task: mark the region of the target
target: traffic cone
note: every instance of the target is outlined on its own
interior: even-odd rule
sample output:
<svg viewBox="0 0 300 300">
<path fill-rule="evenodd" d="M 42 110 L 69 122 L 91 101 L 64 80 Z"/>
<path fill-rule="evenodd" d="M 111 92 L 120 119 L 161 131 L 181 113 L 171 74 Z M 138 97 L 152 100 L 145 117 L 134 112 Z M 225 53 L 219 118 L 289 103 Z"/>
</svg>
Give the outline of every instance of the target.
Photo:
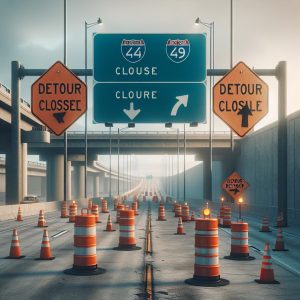
<svg viewBox="0 0 300 300">
<path fill-rule="evenodd" d="M 47 229 L 44 229 L 44 230 L 41 247 L 40 254 L 40 258 L 35 259 L 38 260 L 52 260 L 56 258 L 51 256 L 51 251 L 49 238 Z"/>
<path fill-rule="evenodd" d="M 274 273 L 272 263 L 272 259 L 270 254 L 269 243 L 267 242 L 265 243 L 263 259 L 261 266 L 260 279 L 256 279 L 255 282 L 262 284 L 279 284 L 279 282 L 274 279 Z"/>
<path fill-rule="evenodd" d="M 108 216 L 106 230 L 103 231 L 107 231 L 110 232 L 115 231 L 113 228 L 112 221 L 110 213 Z"/>
<path fill-rule="evenodd" d="M 185 235 L 183 224 L 182 219 L 182 217 L 180 217 L 179 216 L 178 221 L 177 233 L 174 234 L 181 235 Z"/>
<path fill-rule="evenodd" d="M 277 231 L 277 236 L 275 245 L 275 249 L 272 250 L 274 251 L 288 251 L 288 249 L 285 249 L 284 244 L 283 237 L 282 228 L 278 228 Z"/>
<path fill-rule="evenodd" d="M 21 251 L 18 236 L 16 227 L 15 229 L 14 227 L 13 232 L 12 240 L 11 242 L 10 253 L 8 257 L 5 258 L 10 259 L 20 259 L 24 257 L 26 257 L 21 255 Z"/>
<path fill-rule="evenodd" d="M 262 220 L 262 224 L 260 232 L 272 232 L 269 227 L 269 221 L 267 217 L 264 217 Z"/>
<path fill-rule="evenodd" d="M 43 210 L 40 210 L 38 221 L 37 227 L 48 227 L 46 224 L 45 217 L 44 219 L 44 214 Z"/>
<path fill-rule="evenodd" d="M 283 227 L 283 220 L 284 222 L 283 214 L 281 211 L 280 213 L 277 217 L 277 223 L 275 227 Z"/>
<path fill-rule="evenodd" d="M 23 221 L 22 214 L 22 210 L 20 206 L 19 205 L 17 219 L 15 220 L 19 221 Z"/>
</svg>

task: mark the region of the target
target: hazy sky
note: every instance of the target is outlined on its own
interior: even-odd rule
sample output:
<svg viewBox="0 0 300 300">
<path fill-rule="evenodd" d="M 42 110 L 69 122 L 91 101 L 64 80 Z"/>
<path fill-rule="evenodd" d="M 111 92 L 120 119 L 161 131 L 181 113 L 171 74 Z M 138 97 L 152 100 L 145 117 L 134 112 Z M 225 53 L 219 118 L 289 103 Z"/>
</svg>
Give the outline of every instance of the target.
<svg viewBox="0 0 300 300">
<path fill-rule="evenodd" d="M 84 68 L 84 21 L 93 22 L 100 16 L 105 25 L 89 31 L 88 45 L 89 67 L 92 67 L 91 61 L 92 53 L 92 41 L 91 37 L 93 31 L 109 33 L 127 33 L 131 32 L 140 33 L 187 33 L 208 31 L 204 26 L 194 26 L 194 21 L 197 17 L 206 22 L 215 21 L 215 68 L 229 68 L 229 42 L 230 0 L 114 0 L 68 0 L 68 61 L 67 65 L 71 68 Z M 300 91 L 299 76 L 296 70 L 300 70 L 300 0 L 234 0 L 234 64 L 242 60 L 251 67 L 260 68 L 275 68 L 279 60 L 288 60 L 288 114 L 300 109 Z M 47 68 L 57 60 L 63 60 L 63 0 L 0 0 L 0 81 L 10 88 L 10 61 L 19 60 L 26 68 Z M 275 79 L 263 78 L 270 86 L 269 113 L 259 125 L 261 127 L 276 120 L 277 110 L 277 83 Z M 22 81 L 22 97 L 30 102 L 30 84 L 37 78 L 27 78 Z M 92 91 L 90 87 L 89 94 L 89 128 L 95 130 L 103 129 L 103 125 L 92 125 L 91 119 L 92 111 Z M 215 128 L 221 130 L 228 130 L 224 124 L 215 116 Z M 138 125 L 136 129 L 155 128 L 164 128 L 163 124 L 155 127 Z M 82 128 L 84 121 L 82 117 L 73 128 L 78 129 Z M 197 130 L 204 130 L 208 127 L 202 124 Z M 88 85 L 92 86 L 91 78 Z"/>
</svg>

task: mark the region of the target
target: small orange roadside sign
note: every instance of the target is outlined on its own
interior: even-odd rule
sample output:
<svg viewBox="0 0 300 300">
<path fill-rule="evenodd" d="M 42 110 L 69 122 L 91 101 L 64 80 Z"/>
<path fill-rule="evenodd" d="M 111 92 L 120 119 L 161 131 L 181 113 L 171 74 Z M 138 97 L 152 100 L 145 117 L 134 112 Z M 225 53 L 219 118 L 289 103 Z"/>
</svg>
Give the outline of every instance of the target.
<svg viewBox="0 0 300 300">
<path fill-rule="evenodd" d="M 81 116 L 87 111 L 87 89 L 85 83 L 82 81 L 61 62 L 58 61 L 53 65 L 40 77 L 32 84 L 31 91 L 31 109 L 33 114 L 44 124 L 57 135 L 60 135 L 69 127 Z"/>
<path fill-rule="evenodd" d="M 231 69 L 223 78 L 214 85 L 213 92 L 213 112 L 219 117 L 237 134 L 241 137 L 245 136 L 268 112 L 268 85 L 243 62 L 239 62 L 236 66 Z"/>
<path fill-rule="evenodd" d="M 235 200 L 236 200 L 241 197 L 241 196 L 246 189 L 250 186 L 248 182 L 240 176 L 237 172 L 233 172 L 222 184 L 222 189 L 223 189 Z"/>
</svg>

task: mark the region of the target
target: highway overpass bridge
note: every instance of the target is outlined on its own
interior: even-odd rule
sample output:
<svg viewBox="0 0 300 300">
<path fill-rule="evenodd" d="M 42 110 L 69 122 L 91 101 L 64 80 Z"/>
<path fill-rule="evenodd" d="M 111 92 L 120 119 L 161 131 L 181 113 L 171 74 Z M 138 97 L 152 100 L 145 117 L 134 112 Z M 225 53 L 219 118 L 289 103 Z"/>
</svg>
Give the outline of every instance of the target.
<svg viewBox="0 0 300 300">
<path fill-rule="evenodd" d="M 0 154 L 6 154 L 6 203 L 11 204 L 20 202 L 27 193 L 27 154 L 40 155 L 40 161 L 47 161 L 47 200 L 63 199 L 64 157 L 63 137 L 52 136 L 31 113 L 29 104 L 22 99 L 18 104 L 12 102 L 10 89 L 0 84 L 0 110 L 1 114 L 0 125 L 0 140 L 9 142 L 0 144 Z M 113 155 L 117 153 L 118 145 L 119 144 L 119 154 L 177 154 L 178 150 L 183 155 L 184 133 L 170 130 L 162 132 L 142 132 L 138 131 L 122 132 L 118 135 L 113 129 L 110 136 L 108 132 L 88 132 L 88 153 L 87 158 L 89 167 L 94 170 L 98 155 L 110 154 L 110 137 Z M 78 189 L 77 195 L 82 196 L 82 181 L 84 174 L 84 156 L 85 152 L 84 141 L 84 134 L 80 132 L 68 132 L 68 164 L 67 168 L 69 181 L 68 198 L 72 196 L 71 187 L 72 169 L 77 177 L 76 185 Z M 207 183 L 210 187 L 207 192 L 206 198 L 211 198 L 211 171 L 209 162 L 209 136 L 207 132 L 186 131 L 186 153 L 195 155 L 196 159 L 204 161 Z M 213 155 L 213 160 L 222 160 L 230 165 L 231 147 L 229 132 L 215 132 L 212 137 L 212 144 L 214 148 Z M 8 184 L 15 181 L 14 185 Z M 95 179 L 95 186 L 98 179 Z M 99 190 L 96 186 L 94 190 Z"/>
</svg>

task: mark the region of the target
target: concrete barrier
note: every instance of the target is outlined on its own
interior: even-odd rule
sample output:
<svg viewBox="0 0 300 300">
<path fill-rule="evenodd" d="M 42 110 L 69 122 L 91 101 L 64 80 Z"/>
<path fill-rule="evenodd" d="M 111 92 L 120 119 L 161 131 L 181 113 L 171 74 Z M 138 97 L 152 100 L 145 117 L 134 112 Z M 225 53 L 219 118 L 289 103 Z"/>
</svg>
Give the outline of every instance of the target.
<svg viewBox="0 0 300 300">
<path fill-rule="evenodd" d="M 44 210 L 45 213 L 57 211 L 60 211 L 61 207 L 61 201 L 53 201 L 49 202 L 33 203 L 28 204 L 24 204 L 6 205 L 0 206 L 0 221 L 8 220 L 12 219 L 16 219 L 19 205 L 21 208 L 23 217 L 26 216 L 37 215 L 41 209 Z M 77 203 L 79 207 L 87 207 L 88 199 L 74 199 Z M 71 200 L 67 201 L 68 205 L 69 207 L 69 204 L 74 200 Z"/>
</svg>

